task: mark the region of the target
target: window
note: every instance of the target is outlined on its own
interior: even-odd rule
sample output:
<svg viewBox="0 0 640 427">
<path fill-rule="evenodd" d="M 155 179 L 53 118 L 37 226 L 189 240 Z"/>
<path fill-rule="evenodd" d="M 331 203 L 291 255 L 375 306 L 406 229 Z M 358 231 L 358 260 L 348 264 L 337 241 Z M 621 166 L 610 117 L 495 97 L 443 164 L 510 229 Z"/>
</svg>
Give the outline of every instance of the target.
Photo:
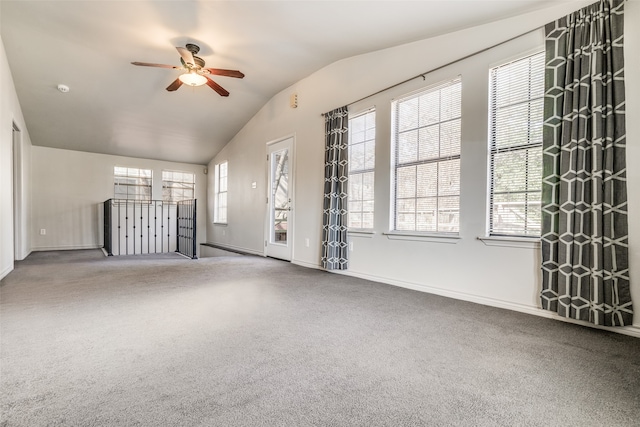
<svg viewBox="0 0 640 427">
<path fill-rule="evenodd" d="M 114 169 L 114 198 L 119 199 L 125 199 L 145 201 L 151 201 L 152 197 L 152 171 L 148 169 L 144 169 L 121 167 L 116 166 Z"/>
<path fill-rule="evenodd" d="M 189 172 L 171 171 L 163 171 L 162 174 L 163 201 L 171 203 L 175 203 L 180 201 L 194 199 L 195 197 L 195 174 Z"/>
<path fill-rule="evenodd" d="M 214 222 L 221 223 L 227 223 L 227 186 L 228 164 L 225 160 L 225 162 L 215 165 L 215 188 L 214 211 Z"/>
<path fill-rule="evenodd" d="M 542 145 L 544 80 L 544 53 L 542 52 L 490 69 L 490 132 L 489 136 L 490 148 L 490 172 L 489 235 L 536 237 L 540 235 L 541 225 L 541 212 Z"/>
<path fill-rule="evenodd" d="M 349 166 L 348 223 L 349 228 L 362 229 L 374 229 L 374 178 L 375 156 L 375 110 L 370 110 L 349 119 Z"/>
<path fill-rule="evenodd" d="M 457 233 L 459 229 L 461 111 L 461 78 L 459 77 L 392 102 L 392 124 L 394 143 L 394 202 L 393 229 L 400 231 L 443 232 Z"/>
</svg>

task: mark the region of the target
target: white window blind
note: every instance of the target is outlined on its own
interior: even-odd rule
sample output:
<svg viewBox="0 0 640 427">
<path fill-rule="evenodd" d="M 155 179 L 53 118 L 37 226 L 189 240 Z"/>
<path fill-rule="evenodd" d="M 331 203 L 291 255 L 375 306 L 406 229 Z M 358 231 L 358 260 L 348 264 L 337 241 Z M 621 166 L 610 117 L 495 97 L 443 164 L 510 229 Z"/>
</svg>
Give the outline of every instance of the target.
<svg viewBox="0 0 640 427">
<path fill-rule="evenodd" d="M 348 220 L 348 228 L 361 229 L 374 229 L 374 179 L 375 157 L 375 110 L 370 110 L 349 119 L 349 157 Z"/>
<path fill-rule="evenodd" d="M 544 88 L 544 51 L 494 68 L 490 72 L 490 190 L 489 235 L 536 237 L 540 235 L 541 223 L 541 202 L 543 106 Z"/>
<path fill-rule="evenodd" d="M 171 203 L 175 203 L 179 201 L 194 199 L 195 197 L 195 174 L 190 172 L 170 171 L 162 171 L 163 201 Z"/>
<path fill-rule="evenodd" d="M 225 162 L 215 165 L 215 177 L 214 222 L 223 223 L 227 223 L 227 186 L 228 164 L 225 160 Z"/>
<path fill-rule="evenodd" d="M 393 115 L 394 157 L 394 231 L 446 232 L 457 233 L 459 229 L 461 113 L 461 77 L 453 79 L 395 101 L 392 106 Z"/>
<path fill-rule="evenodd" d="M 114 166 L 114 198 L 119 199 L 124 199 L 146 201 L 151 201 L 152 197 L 152 170 L 135 168 L 122 167 Z"/>
</svg>

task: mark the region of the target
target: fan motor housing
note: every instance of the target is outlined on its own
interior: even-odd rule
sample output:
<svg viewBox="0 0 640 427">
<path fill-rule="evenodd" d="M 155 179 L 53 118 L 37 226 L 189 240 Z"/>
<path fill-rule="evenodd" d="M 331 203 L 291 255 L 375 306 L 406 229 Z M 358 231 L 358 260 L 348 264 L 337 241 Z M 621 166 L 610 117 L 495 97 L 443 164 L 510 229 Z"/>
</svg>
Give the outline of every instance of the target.
<svg viewBox="0 0 640 427">
<path fill-rule="evenodd" d="M 184 47 L 194 55 L 198 53 L 200 49 L 201 48 L 197 45 L 191 43 L 187 43 Z"/>
<path fill-rule="evenodd" d="M 204 67 L 205 63 L 205 61 L 201 58 L 197 56 L 193 56 L 195 64 L 195 68 L 197 68 L 199 69 Z M 180 59 L 182 65 L 186 67 L 187 66 L 183 59 L 181 57 Z"/>
</svg>

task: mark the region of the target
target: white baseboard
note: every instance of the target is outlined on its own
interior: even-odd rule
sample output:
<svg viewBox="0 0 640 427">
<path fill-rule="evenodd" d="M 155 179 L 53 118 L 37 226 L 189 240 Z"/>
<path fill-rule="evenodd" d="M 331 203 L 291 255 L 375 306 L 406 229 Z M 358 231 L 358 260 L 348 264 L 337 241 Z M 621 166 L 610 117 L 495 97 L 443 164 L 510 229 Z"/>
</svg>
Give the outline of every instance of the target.
<svg viewBox="0 0 640 427">
<path fill-rule="evenodd" d="M 444 289 L 416 283 L 393 279 L 345 270 L 335 270 L 330 272 L 360 278 L 372 281 L 414 290 L 438 295 L 451 298 L 514 311 L 562 321 L 565 322 L 627 335 L 640 338 L 640 326 L 636 325 L 621 327 L 607 327 L 595 325 L 588 322 L 565 318 L 556 314 L 535 306 L 531 306 L 462 292 Z M 304 262 L 298 264 L 306 266 Z M 311 268 L 319 268 L 317 265 Z"/>
<path fill-rule="evenodd" d="M 89 245 L 79 245 L 57 246 L 50 246 L 52 247 L 47 246 L 33 247 L 32 251 L 36 252 L 37 251 L 47 251 L 66 250 L 70 250 L 93 249 L 99 249 L 102 247 L 94 244 Z"/>
<path fill-rule="evenodd" d="M 14 266 L 12 265 L 10 265 L 0 272 L 0 280 L 4 279 L 12 270 L 13 272 Z"/>
<path fill-rule="evenodd" d="M 610 327 L 595 325 L 591 323 L 563 317 L 548 311 L 540 308 L 536 308 L 538 312 L 534 313 L 534 314 L 539 316 L 574 324 L 612 332 L 635 337 L 640 339 L 640 326 L 636 325 L 627 326 L 621 327 Z"/>
<path fill-rule="evenodd" d="M 27 251 L 26 254 L 21 255 L 23 256 L 18 256 L 15 261 L 21 261 L 27 258 L 32 252 L 31 248 L 30 250 Z"/>
<path fill-rule="evenodd" d="M 297 259 L 292 259 L 291 262 L 293 264 L 299 265 L 305 267 L 315 269 L 322 269 L 322 267 L 318 264 L 310 263 L 305 261 L 295 260 Z"/>
</svg>

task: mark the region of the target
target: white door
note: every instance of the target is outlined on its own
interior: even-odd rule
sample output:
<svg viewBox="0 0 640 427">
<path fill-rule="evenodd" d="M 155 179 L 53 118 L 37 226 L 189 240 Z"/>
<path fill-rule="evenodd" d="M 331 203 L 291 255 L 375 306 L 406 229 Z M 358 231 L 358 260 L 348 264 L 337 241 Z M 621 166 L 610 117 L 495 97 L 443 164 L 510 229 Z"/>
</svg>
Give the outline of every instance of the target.
<svg viewBox="0 0 640 427">
<path fill-rule="evenodd" d="M 272 257 L 290 261 L 292 257 L 293 242 L 291 225 L 293 220 L 292 201 L 293 195 L 292 191 L 293 177 L 292 162 L 293 154 L 293 137 L 267 145 L 267 164 L 269 180 L 269 185 L 267 197 L 268 206 L 267 223 L 267 236 L 265 236 L 266 255 Z"/>
</svg>

